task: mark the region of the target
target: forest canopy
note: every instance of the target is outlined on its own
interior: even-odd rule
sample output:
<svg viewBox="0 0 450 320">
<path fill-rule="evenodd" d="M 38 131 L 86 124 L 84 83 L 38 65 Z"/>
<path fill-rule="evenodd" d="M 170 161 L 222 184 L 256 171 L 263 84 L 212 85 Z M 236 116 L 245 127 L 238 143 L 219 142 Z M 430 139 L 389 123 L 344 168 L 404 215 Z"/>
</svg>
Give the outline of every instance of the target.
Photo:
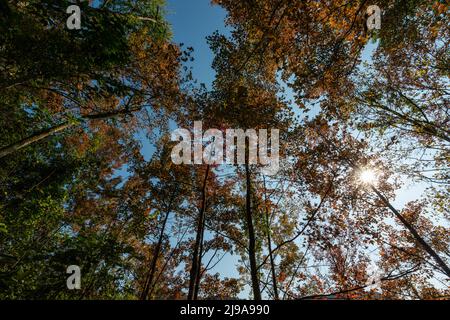
<svg viewBox="0 0 450 320">
<path fill-rule="evenodd" d="M 450 118 L 449 111 L 450 37 L 449 4 L 442 0 L 304 0 L 213 0 L 226 14 L 226 30 L 211 30 L 206 40 L 212 53 L 213 83 L 206 85 L 191 72 L 196 50 L 175 41 L 165 0 L 31 1 L 0 0 L 0 299 L 125 299 L 129 300 L 210 299 L 298 300 L 303 299 L 450 299 Z M 80 28 L 69 28 L 67 8 L 73 4 L 81 10 Z M 367 22 L 375 7 L 380 8 L 380 23 L 375 29 Z M 80 271 L 81 283 L 71 287 L 69 268 Z M 268 175 L 265 165 L 275 157 L 278 171 Z M 174 150 L 182 150 L 179 157 L 190 162 L 174 162 Z M 203 132 L 194 129 L 201 122 Z M 236 150 L 227 147 L 236 141 Z"/>
</svg>

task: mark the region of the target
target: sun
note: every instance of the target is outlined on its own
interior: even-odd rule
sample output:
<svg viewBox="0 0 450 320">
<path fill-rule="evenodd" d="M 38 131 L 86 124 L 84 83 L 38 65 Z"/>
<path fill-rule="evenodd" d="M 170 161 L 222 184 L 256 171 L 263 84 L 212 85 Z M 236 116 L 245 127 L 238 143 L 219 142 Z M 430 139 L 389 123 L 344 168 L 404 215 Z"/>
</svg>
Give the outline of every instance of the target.
<svg viewBox="0 0 450 320">
<path fill-rule="evenodd" d="M 374 184 L 376 184 L 377 180 L 377 172 L 372 169 L 362 169 L 359 175 L 359 180 L 361 183 L 373 185 Z"/>
</svg>

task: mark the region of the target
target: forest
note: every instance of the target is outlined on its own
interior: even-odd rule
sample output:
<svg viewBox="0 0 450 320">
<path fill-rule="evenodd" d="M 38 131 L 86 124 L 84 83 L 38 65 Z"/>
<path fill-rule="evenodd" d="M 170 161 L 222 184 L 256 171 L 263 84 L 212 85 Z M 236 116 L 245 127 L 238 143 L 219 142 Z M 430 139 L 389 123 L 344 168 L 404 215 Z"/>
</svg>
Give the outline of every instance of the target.
<svg viewBox="0 0 450 320">
<path fill-rule="evenodd" d="M 176 31 L 168 20 L 170 2 L 199 0 L 0 0 L 0 300 L 337 300 L 450 300 L 450 5 L 444 0 L 204 0 L 225 12 L 225 30 L 208 30 L 207 44 L 213 56 L 211 68 L 214 76 L 210 86 L 192 72 L 197 48 L 175 42 Z M 276 160 L 276 170 L 264 170 Z"/>
</svg>

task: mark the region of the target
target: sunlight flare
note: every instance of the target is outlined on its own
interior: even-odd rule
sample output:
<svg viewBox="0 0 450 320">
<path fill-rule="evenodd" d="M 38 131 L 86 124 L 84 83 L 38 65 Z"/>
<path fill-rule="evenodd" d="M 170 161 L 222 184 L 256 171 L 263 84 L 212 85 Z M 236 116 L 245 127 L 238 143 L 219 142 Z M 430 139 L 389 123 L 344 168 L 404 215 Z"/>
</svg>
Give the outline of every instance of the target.
<svg viewBox="0 0 450 320">
<path fill-rule="evenodd" d="M 359 181 L 364 184 L 371 185 L 375 185 L 378 179 L 376 171 L 372 169 L 364 169 L 360 171 L 359 177 Z"/>
</svg>

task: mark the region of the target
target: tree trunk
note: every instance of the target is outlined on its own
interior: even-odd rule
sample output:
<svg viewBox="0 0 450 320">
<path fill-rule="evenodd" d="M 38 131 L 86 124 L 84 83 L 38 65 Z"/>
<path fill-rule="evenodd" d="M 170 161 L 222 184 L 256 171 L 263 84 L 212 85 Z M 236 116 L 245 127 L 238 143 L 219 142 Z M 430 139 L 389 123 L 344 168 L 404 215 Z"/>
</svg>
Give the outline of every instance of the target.
<svg viewBox="0 0 450 320">
<path fill-rule="evenodd" d="M 74 124 L 67 121 L 59 125 L 57 125 L 39 133 L 34 134 L 30 136 L 8 146 L 4 147 L 0 149 L 0 159 L 31 144 L 37 142 L 46 138 L 51 135 L 64 130 L 74 125 Z M 87 120 L 102 120 L 115 117 L 115 116 L 132 113 L 137 110 L 131 110 L 126 109 L 122 110 L 82 116 L 81 118 Z"/>
<path fill-rule="evenodd" d="M 252 285 L 254 300 L 261 300 L 261 294 L 259 285 L 258 274 L 258 270 L 256 262 L 256 246 L 255 235 L 252 218 L 251 201 L 251 181 L 249 165 L 249 146 L 246 146 L 245 168 L 246 176 L 246 221 L 249 239 L 249 256 L 250 266 Z"/>
<path fill-rule="evenodd" d="M 156 271 L 156 267 L 159 255 L 161 250 L 163 238 L 164 237 L 165 229 L 170 214 L 172 202 L 173 199 L 171 199 L 164 218 L 162 224 L 157 244 L 156 244 L 154 252 L 152 258 L 149 271 L 147 275 L 142 293 L 140 299 L 145 301 L 148 297 L 150 289 L 153 283 L 154 276 Z"/>
<path fill-rule="evenodd" d="M 196 280 L 194 290 L 194 300 L 198 300 L 198 295 L 200 286 L 200 282 L 202 273 L 201 269 L 203 253 L 203 246 L 204 240 L 203 242 L 204 237 L 205 221 L 205 219 L 203 219 L 203 223 L 202 227 L 200 244 L 199 253 L 199 259 L 197 270 Z"/>
<path fill-rule="evenodd" d="M 206 191 L 207 181 L 209 173 L 210 168 L 207 164 L 205 176 L 203 183 L 202 190 L 202 197 L 200 210 L 197 225 L 196 240 L 194 246 L 192 257 L 192 264 L 190 274 L 189 289 L 187 299 L 192 300 L 196 299 L 195 294 L 197 279 L 199 277 L 199 273 L 201 258 L 199 255 L 200 247 L 202 242 L 203 236 L 205 215 L 206 201 Z"/>
<path fill-rule="evenodd" d="M 271 267 L 272 280 L 275 300 L 279 300 L 279 296 L 278 292 L 276 276 L 274 261 L 272 249 L 271 234 L 270 223 L 270 219 L 268 210 L 267 205 L 266 187 L 265 180 L 265 176 L 263 179 L 264 185 L 264 194 L 266 203 L 265 204 L 265 214 L 267 233 L 267 237 L 269 254 Z"/>
<path fill-rule="evenodd" d="M 442 269 L 442 270 L 450 279 L 450 269 L 440 257 L 422 237 L 418 233 L 416 229 L 402 216 L 378 190 L 372 184 L 371 188 L 383 202 L 395 215 L 412 234 L 416 240 L 423 248 L 436 262 Z"/>
<path fill-rule="evenodd" d="M 0 158 L 2 158 L 29 145 L 35 142 L 37 142 L 47 137 L 60 131 L 64 130 L 72 125 L 68 122 L 64 122 L 63 124 L 58 125 L 46 130 L 21 140 L 6 147 L 0 149 Z"/>
<path fill-rule="evenodd" d="M 271 269 L 272 277 L 273 288 L 274 292 L 274 296 L 275 300 L 279 300 L 278 290 L 277 285 L 276 275 L 274 262 L 272 250 L 272 245 L 271 240 L 270 229 L 268 229 L 267 236 L 268 243 L 268 247 L 270 258 Z"/>
</svg>

